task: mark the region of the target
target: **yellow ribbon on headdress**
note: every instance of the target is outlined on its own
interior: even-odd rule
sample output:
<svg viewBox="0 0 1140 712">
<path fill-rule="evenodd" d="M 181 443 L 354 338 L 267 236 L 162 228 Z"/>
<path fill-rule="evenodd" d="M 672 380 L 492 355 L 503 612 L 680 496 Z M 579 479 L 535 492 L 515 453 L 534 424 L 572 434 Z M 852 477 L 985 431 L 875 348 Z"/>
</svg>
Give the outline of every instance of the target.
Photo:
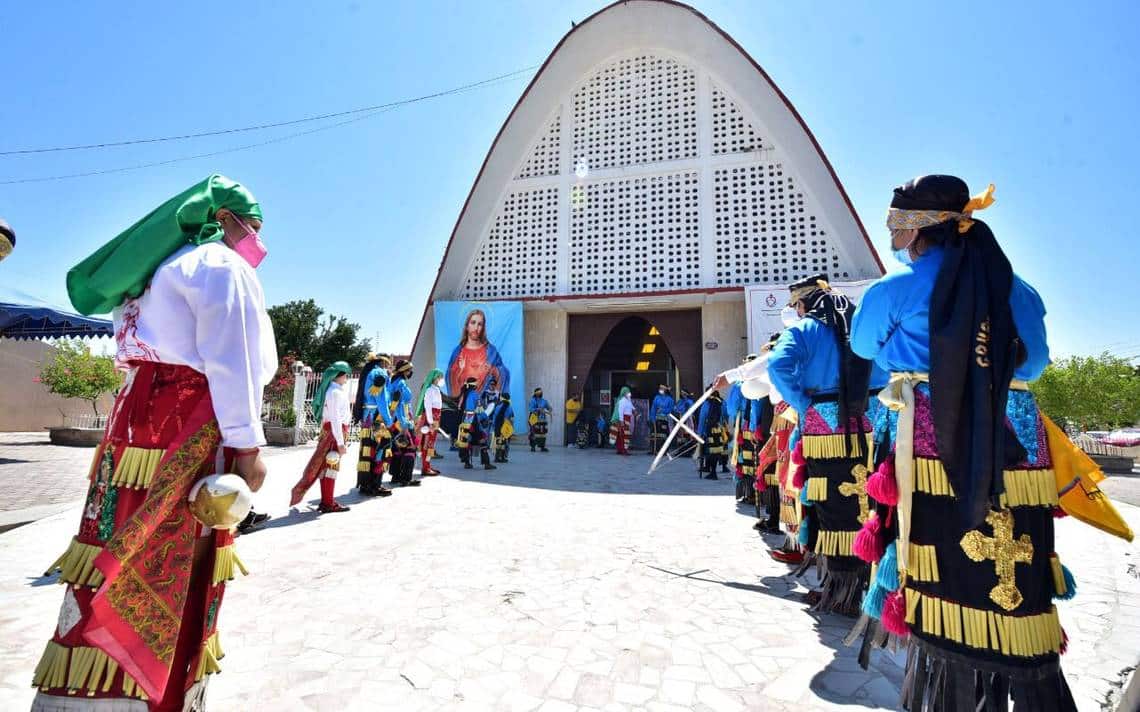
<svg viewBox="0 0 1140 712">
<path fill-rule="evenodd" d="M 995 201 L 993 194 L 995 190 L 995 186 L 991 183 L 983 192 L 973 196 L 962 210 L 962 216 L 959 220 L 959 226 L 958 230 L 960 234 L 965 234 L 975 222 L 968 217 L 976 210 L 983 210 L 991 206 Z"/>
</svg>

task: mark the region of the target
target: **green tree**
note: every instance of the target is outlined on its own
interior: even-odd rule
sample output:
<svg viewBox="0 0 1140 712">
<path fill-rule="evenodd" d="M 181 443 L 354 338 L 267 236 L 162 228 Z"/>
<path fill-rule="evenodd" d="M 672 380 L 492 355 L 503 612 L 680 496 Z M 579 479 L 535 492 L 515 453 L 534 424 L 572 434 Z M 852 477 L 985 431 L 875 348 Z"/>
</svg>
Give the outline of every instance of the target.
<svg viewBox="0 0 1140 712">
<path fill-rule="evenodd" d="M 368 342 L 358 338 L 360 326 L 340 316 L 328 315 L 311 299 L 293 301 L 269 308 L 268 313 L 273 322 L 278 352 L 281 356 L 293 355 L 315 370 L 320 370 L 336 360 L 344 360 L 354 367 L 362 366 L 370 350 Z"/>
<path fill-rule="evenodd" d="M 1130 361 L 1105 352 L 1098 356 L 1076 356 L 1064 359 L 1048 366 L 1040 378 L 1030 386 L 1042 410 L 1052 418 L 1083 430 L 1104 430 L 1133 425 L 1140 421 L 1140 375 Z"/>
<path fill-rule="evenodd" d="M 78 341 L 61 340 L 57 343 L 54 357 L 42 364 L 39 379 L 52 393 L 68 398 L 76 398 L 89 401 L 96 416 L 100 415 L 97 407 L 99 398 L 121 386 L 123 377 L 115 368 L 113 360 L 110 356 L 94 356 L 87 346 Z"/>
</svg>

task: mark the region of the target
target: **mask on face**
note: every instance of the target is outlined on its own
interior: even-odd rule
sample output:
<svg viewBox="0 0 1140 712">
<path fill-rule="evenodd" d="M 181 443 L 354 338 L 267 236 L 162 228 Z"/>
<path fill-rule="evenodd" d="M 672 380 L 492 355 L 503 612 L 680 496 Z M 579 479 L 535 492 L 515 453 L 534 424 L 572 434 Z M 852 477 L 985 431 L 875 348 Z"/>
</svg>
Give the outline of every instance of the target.
<svg viewBox="0 0 1140 712">
<path fill-rule="evenodd" d="M 799 316 L 795 308 L 791 306 L 785 306 L 781 311 L 780 317 L 782 322 L 785 326 L 791 326 L 798 322 Z"/>
<path fill-rule="evenodd" d="M 898 262 L 904 265 L 909 265 L 913 264 L 913 259 L 910 253 L 910 248 L 917 237 L 917 233 L 915 237 L 903 247 L 898 249 L 892 249 L 892 255 Z M 893 229 L 891 232 L 892 238 L 892 246 L 894 243 L 894 238 L 896 233 Z"/>
<path fill-rule="evenodd" d="M 245 231 L 245 235 L 234 244 L 233 249 L 255 269 L 256 269 L 269 252 L 260 239 L 259 234 L 242 220 L 237 218 L 238 223 Z"/>
</svg>

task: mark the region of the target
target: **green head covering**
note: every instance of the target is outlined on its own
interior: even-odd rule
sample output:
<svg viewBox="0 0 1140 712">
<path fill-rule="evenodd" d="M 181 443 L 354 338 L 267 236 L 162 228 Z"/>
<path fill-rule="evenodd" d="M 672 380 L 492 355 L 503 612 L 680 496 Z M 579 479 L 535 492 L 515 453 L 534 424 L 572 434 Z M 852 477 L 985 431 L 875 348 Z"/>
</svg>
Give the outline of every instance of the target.
<svg viewBox="0 0 1140 712">
<path fill-rule="evenodd" d="M 314 419 L 318 424 L 322 422 L 323 410 L 327 391 L 333 379 L 342 374 L 351 374 L 351 367 L 344 361 L 337 361 L 325 369 L 323 373 L 321 382 L 314 396 L 312 404 L 312 411 Z"/>
<path fill-rule="evenodd" d="M 127 299 L 139 296 L 146 288 L 159 264 L 178 249 L 188 244 L 199 245 L 220 240 L 224 236 L 221 224 L 216 221 L 216 212 L 223 207 L 242 217 L 262 219 L 261 209 L 251 193 L 243 186 L 221 175 L 215 174 L 167 201 L 71 269 L 67 275 L 67 287 L 71 302 L 78 312 L 85 315 L 109 312 Z"/>
<path fill-rule="evenodd" d="M 611 418 L 611 422 L 616 422 L 620 421 L 619 408 L 620 401 L 631 392 L 629 387 L 623 387 L 620 392 L 617 400 L 615 401 Z"/>
<path fill-rule="evenodd" d="M 415 417 L 419 417 L 424 411 L 424 400 L 427 389 L 439 378 L 443 377 L 442 371 L 438 369 L 432 369 L 423 382 L 420 389 L 417 401 L 417 407 L 415 413 Z"/>
</svg>

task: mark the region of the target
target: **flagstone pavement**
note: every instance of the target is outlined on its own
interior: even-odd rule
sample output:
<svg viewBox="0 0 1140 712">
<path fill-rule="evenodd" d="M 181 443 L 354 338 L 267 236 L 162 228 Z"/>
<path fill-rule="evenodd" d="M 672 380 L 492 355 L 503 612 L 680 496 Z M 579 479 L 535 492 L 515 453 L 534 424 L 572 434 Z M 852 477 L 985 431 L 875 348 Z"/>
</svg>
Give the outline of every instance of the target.
<svg viewBox="0 0 1140 712">
<path fill-rule="evenodd" d="M 459 470 L 453 452 L 437 464 L 445 474 L 382 500 L 357 501 L 348 474 L 337 484 L 353 511 L 332 516 L 286 509 L 287 495 L 308 456 L 307 449 L 268 450 L 269 480 L 254 501 L 275 517 L 264 529 L 239 539 L 238 552 L 252 574 L 230 584 L 221 616 L 224 673 L 212 678 L 209 699 L 212 710 L 505 710 L 650 712 L 896 708 L 904 655 L 874 653 L 870 671 L 859 669 L 854 650 L 841 645 L 851 620 L 808 612 L 799 597 L 807 589 L 767 555 L 746 511 L 733 507 L 731 480 L 700 481 L 690 461 L 675 461 L 647 477 L 648 456 L 557 448 L 543 455 L 516 448 L 511 463 L 493 472 Z M 1140 577 L 1136 547 L 1064 518 L 1058 525 L 1058 550 L 1081 584 L 1077 598 L 1059 604 L 1071 645 L 1063 666 L 1082 710 L 1115 709 L 1130 673 L 1140 661 Z M 79 508 L 75 506 L 0 536 L 0 710 L 28 709 L 33 669 L 56 620 L 62 589 L 41 575 L 75 531 Z M 91 451 L 48 452 L 38 455 L 57 479 L 40 490 L 80 498 Z M 0 510 L 17 508 L 29 501 L 12 466 L 28 466 L 23 440 L 0 440 Z M 1140 530 L 1140 508 L 1120 505 L 1135 529 Z"/>
</svg>

